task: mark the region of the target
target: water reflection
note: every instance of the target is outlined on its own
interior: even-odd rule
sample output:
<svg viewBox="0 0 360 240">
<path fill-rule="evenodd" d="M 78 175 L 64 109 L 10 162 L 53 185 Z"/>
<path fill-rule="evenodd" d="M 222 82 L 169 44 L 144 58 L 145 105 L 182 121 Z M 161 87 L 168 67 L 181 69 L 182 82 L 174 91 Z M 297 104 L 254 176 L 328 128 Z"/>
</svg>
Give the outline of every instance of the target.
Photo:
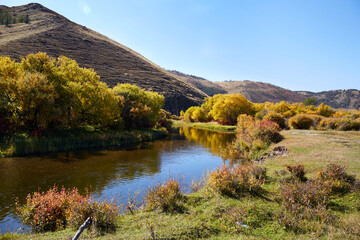
<svg viewBox="0 0 360 240">
<path fill-rule="evenodd" d="M 170 176 L 183 176 L 185 185 L 191 183 L 192 179 L 201 177 L 204 171 L 214 169 L 223 163 L 218 155 L 219 149 L 234 138 L 232 134 L 218 133 L 198 129 L 182 128 L 178 134 L 173 134 L 170 139 L 144 144 L 126 149 L 111 149 L 96 151 L 86 151 L 74 153 L 65 153 L 26 157 L 8 158 L 0 159 L 0 231 L 5 232 L 8 226 L 12 232 L 20 226 L 19 221 L 13 218 L 15 197 L 18 197 L 20 202 L 24 202 L 27 194 L 31 193 L 40 189 L 44 191 L 56 184 L 68 188 L 77 187 L 81 193 L 90 188 L 97 197 L 121 195 L 123 203 L 127 200 L 128 194 L 140 190 L 146 190 L 149 185 L 156 184 L 159 180 L 163 180 Z"/>
<path fill-rule="evenodd" d="M 220 152 L 231 142 L 232 142 L 235 137 L 235 135 L 230 133 L 226 133 L 216 132 L 216 133 L 207 130 L 188 127 L 183 127 L 179 129 L 179 134 L 185 136 L 188 140 L 193 141 L 199 143 L 205 147 L 211 149 L 211 152 L 219 156 L 220 156 Z"/>
</svg>

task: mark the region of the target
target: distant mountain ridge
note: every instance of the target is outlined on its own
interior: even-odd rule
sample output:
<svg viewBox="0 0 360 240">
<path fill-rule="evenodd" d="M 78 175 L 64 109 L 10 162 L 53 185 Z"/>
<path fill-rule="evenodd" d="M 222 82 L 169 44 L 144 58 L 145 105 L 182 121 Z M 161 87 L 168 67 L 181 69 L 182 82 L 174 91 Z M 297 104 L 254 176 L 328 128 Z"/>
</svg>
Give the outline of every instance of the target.
<svg viewBox="0 0 360 240">
<path fill-rule="evenodd" d="M 249 100 L 256 103 L 262 103 L 267 101 L 272 102 L 288 101 L 291 102 L 304 102 L 308 98 L 312 97 L 316 99 L 318 104 L 323 103 L 332 107 L 335 108 L 360 109 L 360 91 L 355 89 L 343 90 L 337 90 L 317 92 L 303 91 L 294 91 L 285 89 L 268 83 L 245 80 L 241 81 L 235 81 L 231 80 L 220 82 L 212 82 L 203 78 L 191 75 L 184 74 L 177 71 L 170 71 L 182 77 L 182 79 L 203 91 L 210 96 L 218 93 L 227 94 L 239 93 L 246 97 Z"/>
<path fill-rule="evenodd" d="M 312 97 L 316 99 L 318 103 L 323 103 L 332 107 L 335 108 L 360 109 L 360 91 L 355 89 L 349 89 L 347 90 L 339 90 L 325 91 L 314 93 L 315 92 L 301 91 L 296 91 L 299 93 L 303 95 L 307 98 Z"/>
<path fill-rule="evenodd" d="M 110 87 L 114 86 L 118 83 L 128 83 L 135 84 L 142 88 L 149 90 L 155 91 L 165 96 L 165 109 L 175 114 L 191 106 L 201 104 L 207 95 L 198 89 L 180 79 L 175 75 L 161 68 L 136 52 L 117 42 L 90 29 L 72 22 L 61 15 L 39 4 L 33 3 L 16 7 L 0 6 L 2 10 L 18 16 L 28 14 L 30 18 L 30 24 L 23 23 L 13 24 L 8 27 L 4 25 L 0 25 L 0 55 L 18 59 L 31 53 L 44 52 L 53 57 L 57 57 L 62 55 L 76 60 L 81 67 L 92 68 L 96 71 L 101 78 L 100 80 L 106 82 Z"/>
</svg>

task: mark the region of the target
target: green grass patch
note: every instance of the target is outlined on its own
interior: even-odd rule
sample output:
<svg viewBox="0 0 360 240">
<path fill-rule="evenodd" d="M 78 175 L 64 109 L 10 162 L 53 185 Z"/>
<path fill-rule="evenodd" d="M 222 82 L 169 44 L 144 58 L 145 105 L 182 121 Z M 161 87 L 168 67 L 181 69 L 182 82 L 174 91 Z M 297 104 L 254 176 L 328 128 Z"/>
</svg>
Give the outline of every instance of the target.
<svg viewBox="0 0 360 240">
<path fill-rule="evenodd" d="M 197 128 L 206 129 L 214 131 L 227 132 L 235 132 L 236 128 L 236 126 L 224 125 L 222 125 L 216 122 L 211 122 L 203 123 L 199 122 L 193 123 L 195 122 L 190 122 L 182 120 L 173 120 L 173 127 L 183 127 L 185 126 Z"/>
</svg>

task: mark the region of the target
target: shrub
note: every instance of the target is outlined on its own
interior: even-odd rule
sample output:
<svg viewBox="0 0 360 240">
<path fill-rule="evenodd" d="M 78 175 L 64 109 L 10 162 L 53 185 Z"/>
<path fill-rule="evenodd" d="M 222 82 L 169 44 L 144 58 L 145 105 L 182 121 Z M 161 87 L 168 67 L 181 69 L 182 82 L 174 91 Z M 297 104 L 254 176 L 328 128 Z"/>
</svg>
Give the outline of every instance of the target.
<svg viewBox="0 0 360 240">
<path fill-rule="evenodd" d="M 171 128 L 173 123 L 171 119 L 172 118 L 171 114 L 163 109 L 162 108 L 159 112 L 159 120 L 155 126 L 157 128 L 165 128 L 168 132 Z"/>
<path fill-rule="evenodd" d="M 251 173 L 256 179 L 261 180 L 266 180 L 267 176 L 267 168 L 260 167 L 258 166 L 254 166 L 251 171 Z"/>
<path fill-rule="evenodd" d="M 360 129 L 360 122 L 353 120 L 349 118 L 342 118 L 344 119 L 339 119 L 336 123 L 336 130 L 343 131 L 352 131 L 350 130 L 359 131 Z"/>
<path fill-rule="evenodd" d="M 311 117 L 313 120 L 314 121 L 313 124 L 314 127 L 317 127 L 324 117 L 320 115 L 314 114 L 312 114 L 308 117 Z"/>
<path fill-rule="evenodd" d="M 264 179 L 255 178 L 256 176 L 253 172 L 253 167 L 246 165 L 241 165 L 237 166 L 231 169 L 225 165 L 221 168 L 219 168 L 215 171 L 211 172 L 207 180 L 207 184 L 213 192 L 219 193 L 220 195 L 232 197 L 240 197 L 240 194 L 247 193 L 257 193 L 261 191 L 261 187 L 264 183 Z"/>
<path fill-rule="evenodd" d="M 30 225 L 35 232 L 55 231 L 66 227 L 66 223 L 69 215 L 72 211 L 74 204 L 83 204 L 87 202 L 89 198 L 89 196 L 84 197 L 79 194 L 77 189 L 68 190 L 64 188 L 60 190 L 55 186 L 46 192 L 36 192 L 27 196 L 27 201 L 25 205 L 21 207 L 17 202 L 17 212 L 18 216 L 22 219 L 24 224 Z"/>
<path fill-rule="evenodd" d="M 305 114 L 299 114 L 295 116 L 290 118 L 289 121 L 289 126 L 294 129 L 311 129 L 309 128 L 313 125 L 314 121 L 309 115 Z"/>
<path fill-rule="evenodd" d="M 274 112 L 270 112 L 266 114 L 263 118 L 265 120 L 269 120 L 274 122 L 278 124 L 281 129 L 285 129 L 286 127 L 286 121 L 283 115 L 279 113 Z"/>
<path fill-rule="evenodd" d="M 115 201 L 111 202 L 105 199 L 101 202 L 95 201 L 89 199 L 83 203 L 78 203 L 80 202 L 75 203 L 68 218 L 69 225 L 77 229 L 83 224 L 88 217 L 91 217 L 92 221 L 91 227 L 97 234 L 101 234 L 115 232 L 117 227 L 117 219 L 119 215 L 119 210 L 117 206 L 119 204 Z"/>
<path fill-rule="evenodd" d="M 229 147 L 222 153 L 224 158 L 236 160 L 237 159 L 245 159 L 243 160 L 257 159 L 263 149 L 264 150 L 273 142 L 277 143 L 282 140 L 282 136 L 279 132 L 279 128 L 278 124 L 273 122 L 269 120 L 258 120 L 254 121 L 252 117 L 245 115 L 240 115 L 237 120 L 238 122 L 237 133 L 237 137 Z"/>
<path fill-rule="evenodd" d="M 301 181 L 305 181 L 308 179 L 305 176 L 305 174 L 304 165 L 300 164 L 295 164 L 293 165 L 285 165 L 292 176 L 300 180 Z"/>
<path fill-rule="evenodd" d="M 184 120 L 190 121 L 193 122 L 194 120 L 193 121 L 192 116 L 193 112 L 199 107 L 191 107 L 189 108 L 188 108 L 184 114 Z"/>
<path fill-rule="evenodd" d="M 159 183 L 159 184 L 151 188 L 149 187 L 148 191 L 145 198 L 146 206 L 148 210 L 155 210 L 165 212 L 182 211 L 181 201 L 184 197 L 180 189 L 180 185 L 178 181 L 174 179 L 170 178 L 163 184 Z"/>
<path fill-rule="evenodd" d="M 343 194 L 349 192 L 352 186 L 355 182 L 355 175 L 350 175 L 346 173 L 346 167 L 344 166 L 339 165 L 335 163 L 330 163 L 332 164 L 328 164 L 326 170 L 318 170 L 316 178 L 329 188 L 330 193 L 335 194 L 340 193 L 338 194 Z"/>
<path fill-rule="evenodd" d="M 236 131 L 239 132 L 245 132 L 249 126 L 253 124 L 254 122 L 254 118 L 246 114 L 242 114 L 238 116 L 237 121 L 237 127 Z"/>
<path fill-rule="evenodd" d="M 326 105 L 323 103 L 322 103 L 318 106 L 317 110 L 317 114 L 322 115 L 320 116 L 328 117 L 332 116 L 335 112 L 330 106 Z"/>
<path fill-rule="evenodd" d="M 261 110 L 255 114 L 255 119 L 259 120 L 263 120 L 264 116 L 268 114 L 269 110 L 265 109 L 263 109 Z"/>
<path fill-rule="evenodd" d="M 23 223 L 30 225 L 35 232 L 55 231 L 66 228 L 69 225 L 77 228 L 90 216 L 92 220 L 92 228 L 98 233 L 111 232 L 115 231 L 116 225 L 116 221 L 118 214 L 118 209 L 115 202 L 111 203 L 105 200 L 102 202 L 93 201 L 89 195 L 81 196 L 76 188 L 71 189 L 73 190 L 63 188 L 60 190 L 55 186 L 46 192 L 36 192 L 27 196 L 27 203 L 21 207 L 17 201 L 17 214 L 23 221 Z"/>
<path fill-rule="evenodd" d="M 327 195 L 326 188 L 321 181 L 309 181 L 304 182 L 282 182 L 280 185 L 280 191 L 279 198 L 282 204 L 289 210 L 293 210 L 302 206 L 309 207 L 314 207 L 320 204 L 326 204 L 328 193 Z"/>
<path fill-rule="evenodd" d="M 331 129 L 335 130 L 336 129 L 336 125 L 338 120 L 335 118 L 325 118 L 321 120 L 318 126 L 319 126 L 320 129 Z"/>
<path fill-rule="evenodd" d="M 323 223 L 328 223 L 334 219 L 330 213 L 326 208 L 328 197 L 328 193 L 321 181 L 293 182 L 287 182 L 283 181 L 280 186 L 278 199 L 281 205 L 281 209 L 275 213 L 280 224 L 284 225 L 286 229 L 299 233 L 303 233 L 307 231 L 315 231 L 319 230 L 319 224 L 314 224 L 310 221 L 317 221 Z"/>
</svg>

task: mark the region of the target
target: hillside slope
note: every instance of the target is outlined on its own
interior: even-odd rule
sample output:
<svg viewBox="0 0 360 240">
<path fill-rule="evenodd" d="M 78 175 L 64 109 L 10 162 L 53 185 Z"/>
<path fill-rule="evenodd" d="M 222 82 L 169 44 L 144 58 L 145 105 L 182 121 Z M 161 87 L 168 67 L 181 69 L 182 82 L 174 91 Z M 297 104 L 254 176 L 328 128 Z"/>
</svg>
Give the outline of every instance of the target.
<svg viewBox="0 0 360 240">
<path fill-rule="evenodd" d="M 30 17 L 30 24 L 21 23 L 13 24 L 7 27 L 4 25 L 0 25 L 0 56 L 8 56 L 17 59 L 30 53 L 45 52 L 49 55 L 55 57 L 63 55 L 76 60 L 81 67 L 92 68 L 101 76 L 101 81 L 106 82 L 110 87 L 114 86 L 118 83 L 128 83 L 135 84 L 147 90 L 155 91 L 165 96 L 165 109 L 173 113 L 179 113 L 181 109 L 186 109 L 191 106 L 200 104 L 207 95 L 198 89 L 186 83 L 178 78 L 145 58 L 136 52 L 92 30 L 74 23 L 62 16 L 50 10 L 39 4 L 32 3 L 23 6 L 13 7 L 0 6 L 3 11 L 7 11 L 18 16 L 28 14 Z"/>
<path fill-rule="evenodd" d="M 303 95 L 307 98 L 312 97 L 316 99 L 318 103 L 323 103 L 330 106 L 334 108 L 360 109 L 360 91 L 355 89 L 351 89 L 347 90 L 337 90 L 318 92 L 318 93 L 303 91 L 299 91 L 297 92 Z"/>
<path fill-rule="evenodd" d="M 177 77 L 186 82 L 192 85 L 205 93 L 210 96 L 212 96 L 216 94 L 225 94 L 228 92 L 220 86 L 217 82 L 213 82 L 198 76 L 190 75 L 182 73 L 181 72 L 172 70 L 171 73 L 176 75 Z"/>
<path fill-rule="evenodd" d="M 302 102 L 307 98 L 300 94 L 293 91 L 282 88 L 268 83 L 250 81 L 246 80 L 244 81 L 232 81 L 218 82 L 218 86 L 219 85 L 229 93 L 240 93 L 244 96 L 249 100 L 253 102 L 260 103 L 268 101 L 273 102 L 287 101 L 292 102 Z"/>
</svg>

